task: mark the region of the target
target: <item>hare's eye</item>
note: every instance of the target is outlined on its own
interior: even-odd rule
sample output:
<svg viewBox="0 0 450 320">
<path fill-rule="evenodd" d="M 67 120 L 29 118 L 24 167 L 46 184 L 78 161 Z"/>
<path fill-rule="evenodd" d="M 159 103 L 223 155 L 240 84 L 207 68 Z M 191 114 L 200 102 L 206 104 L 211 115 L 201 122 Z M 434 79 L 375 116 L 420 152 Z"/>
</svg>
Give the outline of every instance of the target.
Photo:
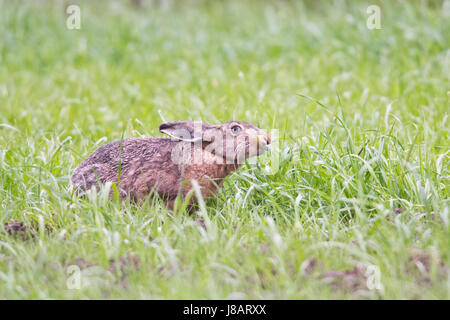
<svg viewBox="0 0 450 320">
<path fill-rule="evenodd" d="M 231 127 L 231 130 L 233 134 L 235 134 L 239 133 L 242 129 L 240 126 L 234 125 L 236 126 Z"/>
</svg>

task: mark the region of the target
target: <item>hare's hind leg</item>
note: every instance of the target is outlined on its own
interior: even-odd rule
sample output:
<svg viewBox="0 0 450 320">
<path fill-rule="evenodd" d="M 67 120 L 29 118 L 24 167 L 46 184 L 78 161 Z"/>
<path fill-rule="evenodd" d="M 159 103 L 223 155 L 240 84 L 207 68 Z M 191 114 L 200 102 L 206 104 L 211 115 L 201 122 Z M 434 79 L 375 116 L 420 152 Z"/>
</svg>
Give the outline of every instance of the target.
<svg viewBox="0 0 450 320">
<path fill-rule="evenodd" d="M 87 165 L 81 168 L 78 168 L 72 177 L 72 180 L 76 190 L 77 194 L 79 194 L 94 187 L 98 190 L 100 185 L 110 181 L 115 183 L 115 179 L 108 174 L 110 170 L 109 166 L 105 164 L 90 164 L 92 165 Z"/>
</svg>

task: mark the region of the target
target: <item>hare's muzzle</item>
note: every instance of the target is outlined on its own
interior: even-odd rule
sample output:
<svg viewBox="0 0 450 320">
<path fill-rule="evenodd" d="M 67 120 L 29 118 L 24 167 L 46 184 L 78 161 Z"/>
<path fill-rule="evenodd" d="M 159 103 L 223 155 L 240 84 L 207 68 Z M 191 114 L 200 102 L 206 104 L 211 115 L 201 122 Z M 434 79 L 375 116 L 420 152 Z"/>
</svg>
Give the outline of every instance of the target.
<svg viewBox="0 0 450 320">
<path fill-rule="evenodd" d="M 270 146 L 269 146 L 271 143 L 271 138 L 267 133 L 264 138 L 265 138 L 267 148 L 270 149 Z"/>
<path fill-rule="evenodd" d="M 264 133 L 263 134 L 259 134 L 257 138 L 258 140 L 258 144 L 259 150 L 258 154 L 262 154 L 265 151 L 270 150 L 271 138 L 268 134 Z"/>
</svg>

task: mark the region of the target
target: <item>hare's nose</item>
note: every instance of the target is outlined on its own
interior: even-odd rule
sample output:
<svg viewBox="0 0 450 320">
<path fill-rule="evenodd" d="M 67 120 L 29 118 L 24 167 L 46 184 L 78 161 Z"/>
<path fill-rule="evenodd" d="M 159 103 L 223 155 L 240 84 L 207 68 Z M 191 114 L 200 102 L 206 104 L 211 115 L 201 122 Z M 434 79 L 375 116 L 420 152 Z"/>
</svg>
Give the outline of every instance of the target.
<svg viewBox="0 0 450 320">
<path fill-rule="evenodd" d="M 271 144 L 271 139 L 269 135 L 265 135 L 265 140 L 267 145 Z"/>
</svg>

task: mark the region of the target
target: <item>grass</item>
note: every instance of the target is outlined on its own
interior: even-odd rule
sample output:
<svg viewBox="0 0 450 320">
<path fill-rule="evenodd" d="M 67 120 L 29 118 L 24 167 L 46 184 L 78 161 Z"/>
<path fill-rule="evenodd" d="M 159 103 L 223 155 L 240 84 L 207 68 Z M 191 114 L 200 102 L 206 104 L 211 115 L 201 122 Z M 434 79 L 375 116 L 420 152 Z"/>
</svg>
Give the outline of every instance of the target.
<svg viewBox="0 0 450 320">
<path fill-rule="evenodd" d="M 43 1 L 39 2 L 0 1 L 0 297 L 8 299 L 187 298 L 288 299 L 450 299 L 449 157 L 450 55 L 450 21 L 440 1 L 374 1 L 381 6 L 381 30 L 367 29 L 366 2 L 234 1 L 179 1 L 137 9 L 127 1 L 111 2 L 81 1 L 81 30 L 67 30 L 64 2 Z M 249 122 L 267 130 L 278 129 L 280 137 L 279 171 L 266 175 L 263 168 L 274 160 L 268 155 L 234 173 L 226 181 L 221 192 L 191 216 L 182 211 L 170 212 L 156 201 L 139 207 L 107 200 L 107 190 L 91 193 L 87 199 L 78 199 L 70 187 L 70 177 L 77 165 L 100 145 L 123 137 L 160 136 L 157 128 L 163 120 L 188 119 L 219 123 L 235 119 Z M 29 231 L 9 234 L 2 226 L 9 221 L 22 221 Z M 81 271 L 81 289 L 70 289 L 71 268 L 75 264 Z M 370 265 L 379 271 L 380 287 L 371 290 L 367 287 Z"/>
</svg>

